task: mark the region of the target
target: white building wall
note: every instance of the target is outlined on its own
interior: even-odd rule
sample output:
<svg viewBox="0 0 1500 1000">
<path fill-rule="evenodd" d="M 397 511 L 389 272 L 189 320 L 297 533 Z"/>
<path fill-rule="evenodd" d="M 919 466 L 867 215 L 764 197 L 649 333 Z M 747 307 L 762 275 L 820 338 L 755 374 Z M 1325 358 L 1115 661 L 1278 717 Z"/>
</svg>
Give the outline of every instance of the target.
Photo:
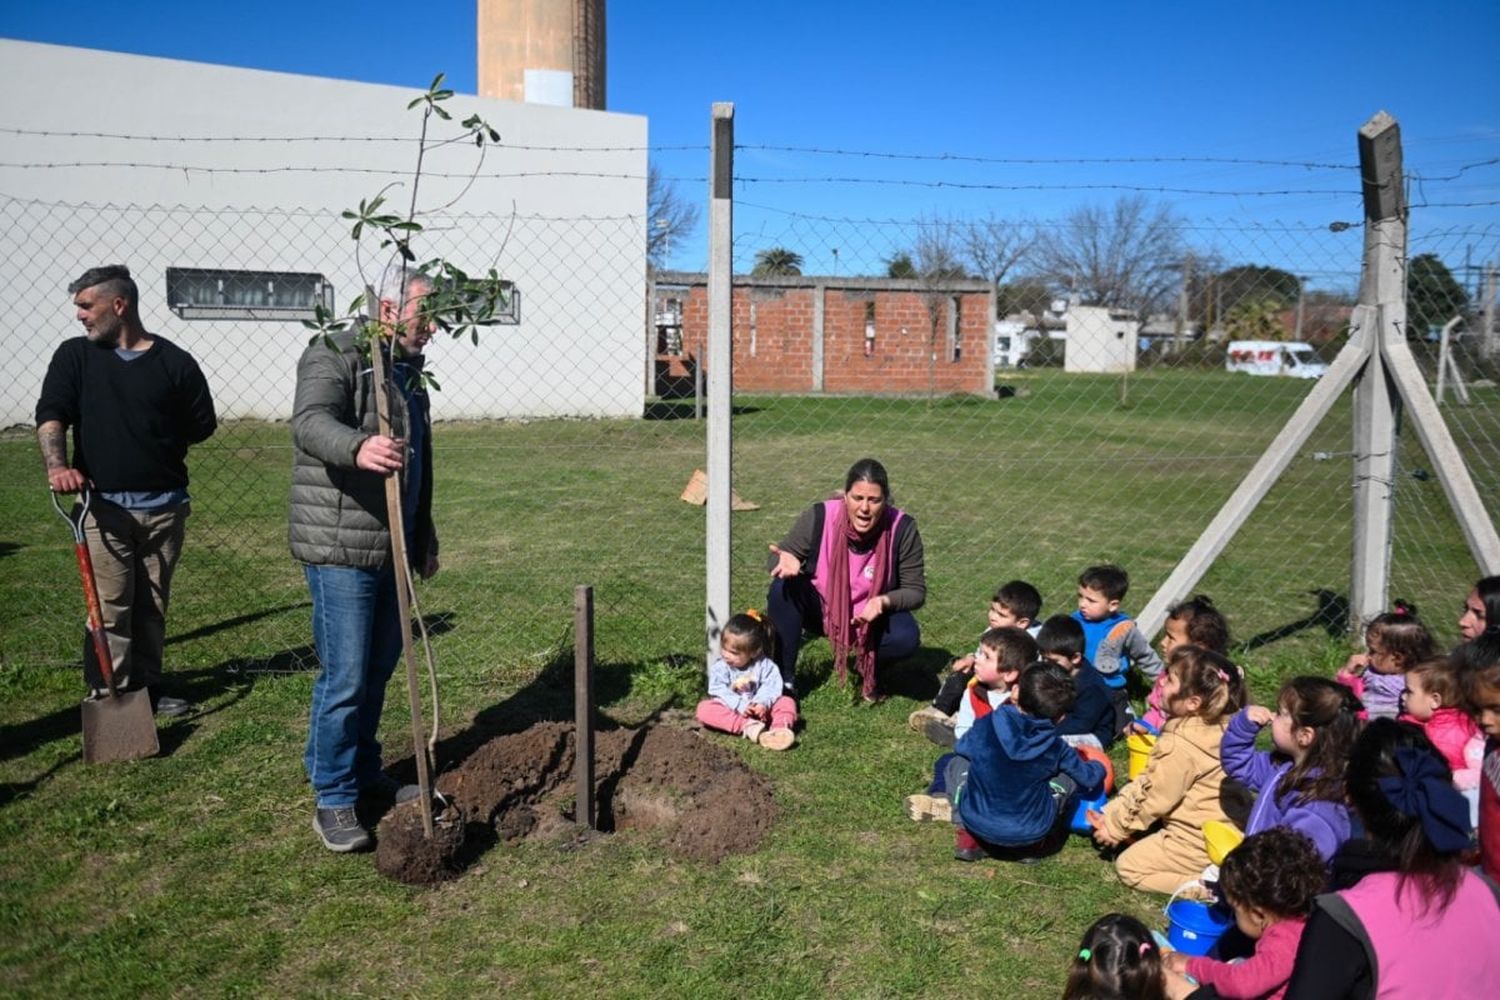
<svg viewBox="0 0 1500 1000">
<path fill-rule="evenodd" d="M 1115 373 L 1135 370 L 1137 358 L 1138 321 L 1112 318 L 1107 307 L 1070 306 L 1066 314 L 1066 350 L 1064 360 L 1065 372 Z"/>
<path fill-rule="evenodd" d="M 222 418 L 290 416 L 295 363 L 309 336 L 299 323 L 178 318 L 164 302 L 168 266 L 321 272 L 333 282 L 339 311 L 382 272 L 384 259 L 368 241 L 360 269 L 341 213 L 386 187 L 390 206 L 403 214 L 410 200 L 420 114 L 406 109 L 414 90 L 54 46 L 0 40 L 0 274 L 10 319 L 0 331 L 9 376 L 0 390 L 0 426 L 29 423 L 47 361 L 59 341 L 79 333 L 65 285 L 90 265 L 125 262 L 141 286 L 144 323 L 195 353 L 210 380 Z M 477 112 L 501 133 L 501 146 L 487 151 L 479 179 L 464 191 L 478 159 L 473 144 L 455 144 L 428 152 L 418 205 L 428 210 L 458 199 L 415 243 L 419 258 L 443 255 L 474 273 L 494 267 L 521 290 L 521 323 L 481 333 L 480 343 L 433 342 L 428 356 L 443 385 L 434 407 L 438 418 L 581 415 L 639 417 L 644 406 L 644 231 L 647 122 L 638 116 L 457 96 L 444 104 L 454 120 L 430 122 L 432 136 L 455 136 L 460 120 Z"/>
</svg>

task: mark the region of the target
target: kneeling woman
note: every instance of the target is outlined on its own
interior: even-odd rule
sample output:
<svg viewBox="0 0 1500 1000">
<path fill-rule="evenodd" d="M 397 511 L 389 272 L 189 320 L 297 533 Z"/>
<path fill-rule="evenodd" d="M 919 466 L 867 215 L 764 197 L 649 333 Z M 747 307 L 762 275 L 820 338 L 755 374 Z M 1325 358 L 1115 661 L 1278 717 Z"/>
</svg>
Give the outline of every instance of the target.
<svg viewBox="0 0 1500 1000">
<path fill-rule="evenodd" d="M 766 605 L 776 633 L 776 659 L 787 686 L 795 688 L 795 667 L 804 631 L 830 638 L 840 680 L 844 680 L 848 653 L 854 653 L 865 700 L 877 700 L 877 664 L 903 659 L 916 651 L 921 636 L 912 611 L 924 604 L 926 592 L 923 547 L 914 519 L 892 505 L 887 471 L 878 461 L 866 457 L 848 470 L 843 495 L 815 504 L 800 515 L 780 545 L 771 545 L 769 566 L 772 579 Z"/>
</svg>

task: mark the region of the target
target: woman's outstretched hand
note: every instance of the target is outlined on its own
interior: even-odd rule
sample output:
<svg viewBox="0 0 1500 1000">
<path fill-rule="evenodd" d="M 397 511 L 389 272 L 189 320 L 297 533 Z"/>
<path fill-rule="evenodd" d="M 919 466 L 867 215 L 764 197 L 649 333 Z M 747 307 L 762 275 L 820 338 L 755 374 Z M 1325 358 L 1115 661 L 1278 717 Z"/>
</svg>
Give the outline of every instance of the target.
<svg viewBox="0 0 1500 1000">
<path fill-rule="evenodd" d="M 775 544 L 771 544 L 768 549 L 777 556 L 777 564 L 771 569 L 771 577 L 776 578 L 792 578 L 801 574 L 802 568 L 802 561 L 790 552 L 781 549 Z"/>
</svg>

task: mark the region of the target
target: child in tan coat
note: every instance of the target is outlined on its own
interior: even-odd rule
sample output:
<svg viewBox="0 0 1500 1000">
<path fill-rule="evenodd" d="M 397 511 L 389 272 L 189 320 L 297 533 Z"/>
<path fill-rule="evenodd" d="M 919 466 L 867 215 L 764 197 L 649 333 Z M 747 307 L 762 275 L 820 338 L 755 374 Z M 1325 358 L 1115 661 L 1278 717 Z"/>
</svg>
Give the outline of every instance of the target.
<svg viewBox="0 0 1500 1000">
<path fill-rule="evenodd" d="M 1199 875 L 1209 863 L 1201 827 L 1208 820 L 1228 821 L 1220 799 L 1224 774 L 1220 761 L 1220 741 L 1230 718 L 1246 699 L 1243 678 L 1238 668 L 1224 656 L 1190 644 L 1173 650 L 1162 689 L 1164 707 L 1168 718 L 1146 764 L 1145 770 L 1099 813 L 1088 813 L 1098 844 L 1115 847 L 1138 837 L 1115 861 L 1121 879 L 1132 887 L 1169 894 Z"/>
</svg>

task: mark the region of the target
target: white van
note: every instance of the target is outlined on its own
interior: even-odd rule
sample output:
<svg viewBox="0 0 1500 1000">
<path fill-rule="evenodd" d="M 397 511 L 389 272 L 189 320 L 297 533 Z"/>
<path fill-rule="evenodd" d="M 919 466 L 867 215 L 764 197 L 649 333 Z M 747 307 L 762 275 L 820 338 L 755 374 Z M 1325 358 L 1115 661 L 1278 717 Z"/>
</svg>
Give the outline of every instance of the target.
<svg viewBox="0 0 1500 1000">
<path fill-rule="evenodd" d="M 1310 379 L 1316 379 L 1327 373 L 1328 365 L 1321 359 L 1310 345 L 1304 342 L 1258 341 L 1231 341 L 1227 346 L 1226 371 L 1243 372 L 1255 375 L 1282 376 Z"/>
</svg>

